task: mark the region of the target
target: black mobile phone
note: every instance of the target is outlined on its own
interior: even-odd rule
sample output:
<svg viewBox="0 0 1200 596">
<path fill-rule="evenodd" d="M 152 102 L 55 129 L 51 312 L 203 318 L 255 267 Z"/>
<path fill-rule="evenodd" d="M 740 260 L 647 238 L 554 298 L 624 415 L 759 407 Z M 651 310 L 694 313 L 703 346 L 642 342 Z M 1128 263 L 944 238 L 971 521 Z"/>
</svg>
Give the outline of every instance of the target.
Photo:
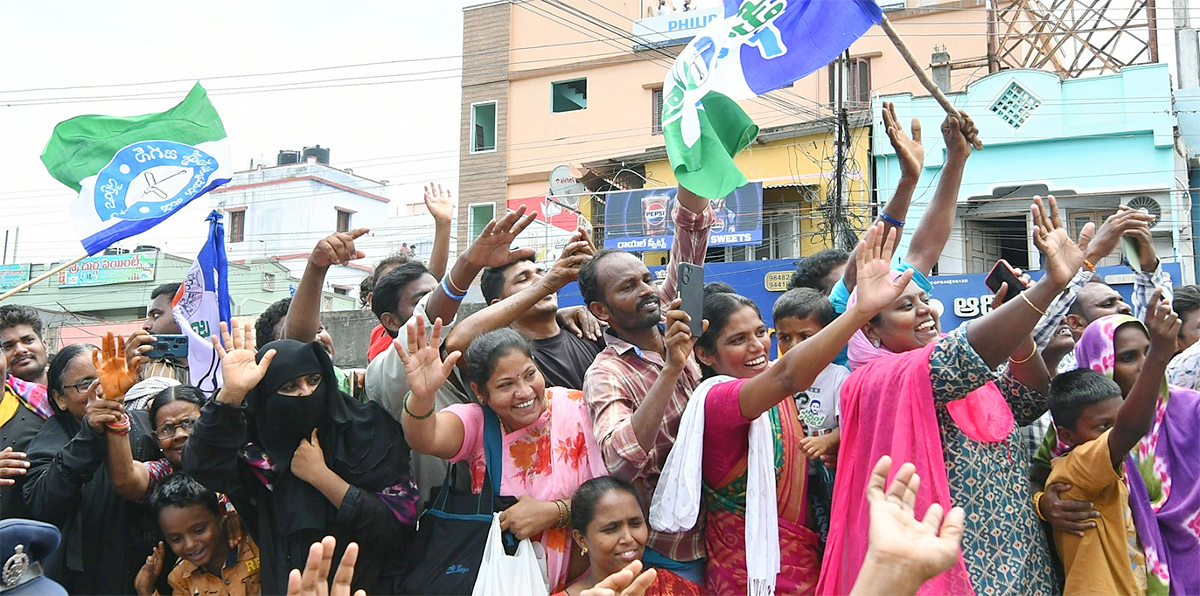
<svg viewBox="0 0 1200 596">
<path fill-rule="evenodd" d="M 681 304 L 680 308 L 690 315 L 689 327 L 692 337 L 699 337 L 703 332 L 703 300 L 704 270 L 702 266 L 686 263 L 678 263 L 677 267 L 678 287 Z"/>
<path fill-rule="evenodd" d="M 1004 298 L 1005 302 L 1015 298 L 1027 287 L 1007 261 L 1000 258 L 986 278 L 985 282 L 988 288 L 995 292 L 999 290 L 1003 282 L 1007 282 L 1008 286 Z"/>
<path fill-rule="evenodd" d="M 159 334 L 154 336 L 155 340 L 150 351 L 143 354 L 150 359 L 161 359 L 166 357 L 170 357 L 179 360 L 183 360 L 187 358 L 188 354 L 188 339 L 186 335 L 178 334 Z"/>
</svg>

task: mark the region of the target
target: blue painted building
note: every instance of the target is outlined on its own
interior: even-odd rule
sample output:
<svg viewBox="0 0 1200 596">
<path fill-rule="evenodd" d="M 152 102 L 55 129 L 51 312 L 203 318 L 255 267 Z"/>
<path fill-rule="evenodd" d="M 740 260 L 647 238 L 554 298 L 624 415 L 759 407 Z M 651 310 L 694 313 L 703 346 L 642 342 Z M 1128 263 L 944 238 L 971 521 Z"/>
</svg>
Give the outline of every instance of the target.
<svg viewBox="0 0 1200 596">
<path fill-rule="evenodd" d="M 1170 76 L 1166 63 L 1126 67 L 1120 74 L 1064 81 L 1052 73 L 1030 70 L 1009 70 L 983 77 L 949 99 L 976 120 L 985 149 L 973 153 L 966 166 L 953 231 L 937 270 L 942 274 L 985 273 L 999 257 L 1019 267 L 1039 269 L 1039 255 L 1029 237 L 1028 209 L 1032 195 L 1055 194 L 1073 236 L 1086 221 L 1100 222 L 1126 203 L 1160 214 L 1153 231 L 1156 249 L 1162 261 L 1182 263 L 1185 280 L 1174 279 L 1176 284 L 1195 280 L 1194 256 L 1186 161 L 1177 137 Z M 882 102 L 893 102 L 906 131 L 913 116 L 921 118 L 926 155 L 923 172 L 908 215 L 906 232 L 911 235 L 933 196 L 946 155 L 939 128 L 945 113 L 933 98 L 899 94 L 875 98 L 873 106 L 875 125 L 872 141 L 876 170 L 877 201 L 882 205 L 893 193 L 899 178 L 899 164 L 882 125 Z M 1119 253 L 1097 265 L 1120 265 Z"/>
</svg>

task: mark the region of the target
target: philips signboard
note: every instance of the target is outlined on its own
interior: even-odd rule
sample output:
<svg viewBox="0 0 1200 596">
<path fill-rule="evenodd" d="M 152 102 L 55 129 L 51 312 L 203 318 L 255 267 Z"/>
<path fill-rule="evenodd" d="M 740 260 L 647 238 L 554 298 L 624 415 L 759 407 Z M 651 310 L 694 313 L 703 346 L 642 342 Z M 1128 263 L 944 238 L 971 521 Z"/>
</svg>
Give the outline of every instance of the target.
<svg viewBox="0 0 1200 596">
<path fill-rule="evenodd" d="M 636 51 L 689 42 L 700 29 L 721 16 L 722 8 L 714 8 L 691 10 L 644 18 L 633 22 L 632 32 L 634 37 L 633 49 Z"/>
</svg>

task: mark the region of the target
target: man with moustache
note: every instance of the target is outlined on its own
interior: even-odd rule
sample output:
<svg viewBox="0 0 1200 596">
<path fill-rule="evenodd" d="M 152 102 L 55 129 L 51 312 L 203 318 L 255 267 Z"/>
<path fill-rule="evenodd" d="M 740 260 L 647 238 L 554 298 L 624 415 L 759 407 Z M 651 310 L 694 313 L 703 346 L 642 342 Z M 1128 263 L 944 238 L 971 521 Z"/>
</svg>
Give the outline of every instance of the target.
<svg viewBox="0 0 1200 596">
<path fill-rule="evenodd" d="M 648 507 L 668 453 L 673 444 L 690 394 L 701 381 L 701 373 L 695 361 L 687 356 L 691 344 L 668 346 L 661 324 L 665 310 L 676 296 L 676 263 L 703 264 L 711 227 L 716 217 L 707 200 L 679 186 L 674 217 L 675 236 L 665 282 L 660 288 L 644 263 L 634 255 L 620 250 L 601 250 L 578 273 L 580 291 L 592 315 L 609 326 L 605 339 L 607 343 L 585 375 L 583 391 L 593 420 L 595 435 L 609 473 L 634 484 Z M 650 530 L 644 561 L 647 566 L 664 568 L 697 583 L 701 582 L 705 552 L 703 523 L 689 531 L 671 534 Z M 681 318 L 681 311 L 672 311 L 672 321 Z"/>
</svg>

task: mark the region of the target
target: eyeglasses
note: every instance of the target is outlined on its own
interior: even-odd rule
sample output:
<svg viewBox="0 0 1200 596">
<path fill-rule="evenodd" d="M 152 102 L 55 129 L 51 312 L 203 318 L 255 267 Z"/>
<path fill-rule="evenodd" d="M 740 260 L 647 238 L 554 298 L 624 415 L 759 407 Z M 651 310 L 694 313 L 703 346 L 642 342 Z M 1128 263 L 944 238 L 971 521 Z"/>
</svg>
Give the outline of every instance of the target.
<svg viewBox="0 0 1200 596">
<path fill-rule="evenodd" d="M 86 378 L 74 384 L 69 384 L 64 387 L 74 388 L 76 392 L 81 394 L 86 392 L 89 388 L 97 379 L 95 378 Z"/>
<path fill-rule="evenodd" d="M 166 424 L 157 429 L 156 435 L 159 439 L 164 440 L 174 437 L 178 429 L 181 429 L 188 433 L 192 431 L 198 418 L 181 420 L 178 424 Z"/>
</svg>

